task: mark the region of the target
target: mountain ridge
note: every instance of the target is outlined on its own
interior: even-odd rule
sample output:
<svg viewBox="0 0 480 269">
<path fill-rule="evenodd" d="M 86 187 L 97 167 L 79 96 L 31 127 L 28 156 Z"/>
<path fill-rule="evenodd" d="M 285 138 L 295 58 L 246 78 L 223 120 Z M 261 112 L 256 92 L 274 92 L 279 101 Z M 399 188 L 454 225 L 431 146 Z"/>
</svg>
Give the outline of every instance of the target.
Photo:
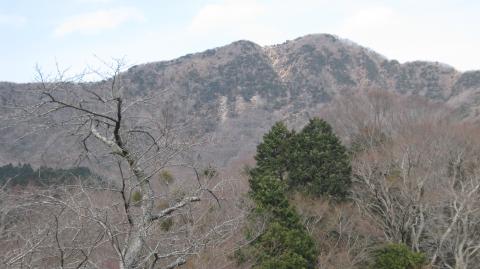
<svg viewBox="0 0 480 269">
<path fill-rule="evenodd" d="M 441 97 L 444 101 L 448 100 L 453 92 L 459 92 L 459 87 L 452 89 L 456 81 L 469 83 L 470 86 L 476 86 L 479 80 L 477 75 L 480 71 L 474 70 L 461 72 L 446 64 L 438 62 L 416 61 L 401 63 L 396 60 L 388 58 L 368 48 L 359 45 L 347 39 L 341 39 L 335 36 L 327 34 L 314 34 L 301 37 L 277 45 L 262 46 L 247 40 L 241 40 L 219 47 L 201 52 L 186 55 L 173 60 L 147 63 L 135 66 L 128 70 L 147 68 L 154 66 L 173 66 L 187 62 L 196 62 L 199 58 L 204 59 L 213 57 L 219 54 L 224 56 L 236 50 L 242 54 L 254 53 L 260 58 L 265 57 L 270 60 L 263 63 L 270 65 L 282 82 L 291 82 L 286 78 L 290 71 L 299 68 L 292 60 L 307 56 L 305 60 L 309 61 L 307 67 L 316 67 L 321 68 L 320 63 L 327 61 L 326 66 L 334 67 L 329 70 L 341 83 L 361 88 L 395 89 L 404 94 L 411 91 L 415 94 L 425 95 L 429 97 Z M 379 75 L 398 76 L 396 81 L 387 80 L 383 79 L 374 84 L 368 82 L 378 78 Z M 363 70 L 351 70 L 356 77 L 351 77 L 345 69 L 353 64 L 363 66 Z M 347 56 L 353 52 L 362 59 L 355 59 L 357 63 L 352 63 L 352 58 Z M 335 53 L 345 58 L 329 62 L 327 58 L 335 58 Z M 337 89 L 346 85 L 330 85 L 325 85 L 325 87 Z M 327 56 L 319 54 L 308 55 L 310 49 L 310 53 L 321 51 L 326 52 Z M 418 81 L 417 85 L 410 85 L 412 80 L 421 80 L 429 79 L 430 81 Z M 290 53 L 290 59 L 283 58 L 283 67 L 280 55 L 284 55 Z M 435 83 L 443 80 L 443 84 Z"/>
<path fill-rule="evenodd" d="M 476 120 L 480 114 L 480 71 L 460 72 L 447 65 L 436 62 L 417 61 L 404 63 L 389 59 L 378 53 L 348 40 L 327 34 L 316 34 L 304 36 L 281 44 L 262 47 L 248 40 L 239 40 L 227 45 L 183 56 L 173 60 L 147 63 L 133 66 L 121 74 L 127 90 L 125 94 L 135 97 L 165 91 L 169 92 L 168 97 L 159 97 L 154 101 L 158 103 L 159 110 L 169 107 L 181 121 L 190 116 L 198 123 L 196 132 L 208 137 L 215 137 L 214 145 L 202 147 L 205 159 L 220 162 L 220 166 L 228 166 L 232 161 L 250 158 L 263 133 L 277 120 L 284 120 L 292 126 L 301 126 L 311 115 L 317 115 L 323 106 L 339 96 L 355 92 L 374 90 L 389 91 L 404 95 L 417 95 L 449 106 L 464 119 Z M 43 158 L 45 149 L 27 141 L 20 149 L 9 149 L 4 145 L 0 145 L 0 161 L 14 161 L 31 162 L 28 158 Z M 0 84 L 0 101 L 2 105 L 19 101 L 15 94 L 15 90 L 32 87 L 35 83 L 20 84 L 4 82 Z M 101 87 L 108 80 L 78 85 L 84 87 Z M 7 145 L 19 132 L 7 133 L 3 132 Z"/>
<path fill-rule="evenodd" d="M 360 47 L 385 59 L 385 60 L 397 62 L 402 65 L 409 64 L 423 63 L 427 64 L 436 65 L 442 66 L 448 69 L 453 69 L 460 73 L 476 72 L 480 72 L 480 70 L 475 69 L 469 70 L 461 71 L 452 66 L 447 63 L 438 61 L 416 60 L 401 62 L 397 60 L 384 55 L 374 50 L 356 43 L 356 42 L 346 38 L 342 38 L 332 34 L 322 33 L 317 33 L 313 34 L 309 34 L 302 36 L 276 44 L 262 46 L 252 41 L 246 39 L 242 39 L 234 41 L 230 43 L 201 51 L 193 52 L 171 59 L 167 60 L 161 60 L 148 62 L 136 64 L 130 68 L 139 67 L 145 65 L 163 63 L 167 63 L 176 62 L 181 59 L 190 57 L 199 54 L 208 53 L 211 51 L 213 51 L 239 43 L 249 43 L 264 49 L 283 45 L 288 43 L 297 41 L 308 38 L 315 37 L 324 37 L 322 36 L 333 38 L 340 42 L 343 42 L 348 45 Z M 7 81 L 0 81 L 3 82 L 7 82 L 19 84 L 24 84 L 22 83 L 13 82 Z"/>
</svg>

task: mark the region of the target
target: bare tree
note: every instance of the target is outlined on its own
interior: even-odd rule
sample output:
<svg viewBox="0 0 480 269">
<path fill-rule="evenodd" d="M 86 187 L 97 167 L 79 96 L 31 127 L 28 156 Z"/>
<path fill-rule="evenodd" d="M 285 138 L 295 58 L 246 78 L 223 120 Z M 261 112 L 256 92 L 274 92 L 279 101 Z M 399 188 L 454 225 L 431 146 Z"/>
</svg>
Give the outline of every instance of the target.
<svg viewBox="0 0 480 269">
<path fill-rule="evenodd" d="M 402 97 L 387 93 L 370 92 L 358 94 L 337 101 L 326 114 L 337 130 L 351 146 L 353 161 L 354 185 L 351 196 L 364 215 L 383 232 L 384 241 L 402 243 L 406 244 L 416 251 L 421 251 L 427 254 L 432 268 L 453 268 L 457 269 L 474 268 L 480 259 L 478 231 L 480 220 L 479 202 L 480 198 L 478 169 L 479 165 L 478 130 L 469 123 L 458 122 L 449 112 L 449 108 L 408 97 Z"/>
<path fill-rule="evenodd" d="M 58 268 L 103 268 L 114 262 L 121 268 L 175 268 L 185 264 L 189 256 L 197 255 L 201 249 L 230 235 L 232 230 L 237 228 L 243 217 L 242 212 L 236 210 L 225 198 L 233 194 L 233 185 L 218 178 L 214 168 L 202 169 L 186 158 L 190 150 L 201 141 L 191 133 L 186 136 L 189 121 L 175 122 L 168 110 L 159 108 L 159 100 L 168 99 L 168 91 L 159 91 L 149 96 L 136 97 L 128 91 L 129 82 L 122 77 L 122 62 L 111 65 L 112 74 L 102 82 L 81 84 L 66 79 L 61 71 L 52 81 L 39 72 L 39 82 L 26 94 L 37 96 L 39 101 L 29 97 L 30 103 L 22 106 L 16 104 L 14 108 L 15 114 L 10 114 L 9 123 L 27 123 L 39 129 L 53 128 L 65 132 L 82 146 L 75 149 L 82 160 L 99 163 L 105 174 L 117 178 L 104 186 L 86 186 L 82 184 L 60 188 L 37 194 L 34 200 L 39 212 L 50 211 L 50 220 L 46 222 L 37 219 L 37 223 L 43 223 L 49 227 L 38 231 L 37 242 L 23 242 L 25 246 L 4 261 L 7 266 L 21 266 L 20 260 L 27 256 L 29 246 L 38 250 L 47 247 L 58 262 Z M 172 181 L 158 176 L 168 167 L 184 167 L 179 172 L 188 179 L 178 179 L 170 190 L 159 190 L 161 185 L 158 181 Z M 43 243 L 41 234 L 49 235 Z M 188 167 L 191 172 L 183 172 Z M 223 202 L 227 207 L 220 207 Z"/>
<path fill-rule="evenodd" d="M 422 112 L 414 109 L 409 100 L 396 99 L 394 95 L 387 93 L 369 92 L 344 100 L 340 100 L 338 106 L 334 110 L 336 115 L 343 115 L 333 120 L 340 129 L 340 133 L 347 137 L 353 152 L 354 187 L 352 191 L 352 197 L 360 207 L 383 231 L 385 239 L 389 241 L 405 243 L 418 251 L 420 247 L 419 240 L 423 235 L 425 227 L 425 212 L 428 201 L 424 195 L 425 185 L 430 184 L 435 177 L 436 170 L 431 165 L 436 156 L 434 139 L 426 136 L 422 123 L 435 121 L 436 115 L 426 111 L 432 110 L 427 104 L 423 104 Z M 429 144 L 425 144 L 426 139 L 430 139 Z"/>
<path fill-rule="evenodd" d="M 478 168 L 480 164 L 478 142 L 476 135 L 477 131 L 470 128 L 459 128 L 454 131 L 455 136 L 449 137 L 448 141 L 444 141 L 445 151 L 444 158 L 447 165 L 443 177 L 438 177 L 436 192 L 438 196 L 432 211 L 429 233 L 433 245 L 431 264 L 442 264 L 447 268 L 464 269 L 474 267 L 480 260 L 480 237 L 478 233 L 480 226 L 480 176 Z"/>
</svg>

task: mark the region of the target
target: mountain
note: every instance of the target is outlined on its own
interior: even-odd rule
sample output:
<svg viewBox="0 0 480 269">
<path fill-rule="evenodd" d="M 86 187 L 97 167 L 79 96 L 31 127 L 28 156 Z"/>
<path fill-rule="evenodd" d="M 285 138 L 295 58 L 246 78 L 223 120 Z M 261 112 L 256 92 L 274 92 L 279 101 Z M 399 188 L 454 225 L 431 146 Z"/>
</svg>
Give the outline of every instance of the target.
<svg viewBox="0 0 480 269">
<path fill-rule="evenodd" d="M 395 60 L 391 60 L 371 50 L 344 39 L 329 34 L 318 34 L 301 37 L 278 45 L 262 47 L 250 41 L 238 41 L 222 47 L 184 56 L 174 60 L 135 65 L 122 74 L 127 86 L 126 95 L 142 96 L 166 90 L 168 95 L 156 96 L 159 110 L 168 108 L 174 112 L 177 118 L 189 117 L 198 123 L 195 131 L 215 143 L 202 146 L 202 158 L 207 162 L 213 162 L 222 167 L 239 165 L 250 159 L 255 148 L 263 133 L 277 120 L 284 120 L 293 126 L 300 126 L 309 117 L 318 114 L 320 108 L 337 96 L 352 92 L 374 89 L 396 92 L 405 95 L 419 95 L 434 101 L 444 103 L 465 119 L 475 119 L 479 116 L 480 100 L 480 71 L 460 72 L 449 66 L 441 63 L 416 61 L 402 64 Z M 49 140 L 55 139 L 52 133 L 47 131 L 32 138 L 25 138 L 20 144 L 11 142 L 24 131 L 1 130 L 0 163 L 17 161 L 30 162 L 49 162 L 54 160 L 46 157 L 70 149 L 67 142 L 63 148 L 47 149 Z M 2 105 L 12 103 L 18 90 L 36 84 L 18 84 L 3 82 L 0 86 L 0 101 Z M 103 81 L 82 85 L 93 88 L 103 86 Z"/>
</svg>

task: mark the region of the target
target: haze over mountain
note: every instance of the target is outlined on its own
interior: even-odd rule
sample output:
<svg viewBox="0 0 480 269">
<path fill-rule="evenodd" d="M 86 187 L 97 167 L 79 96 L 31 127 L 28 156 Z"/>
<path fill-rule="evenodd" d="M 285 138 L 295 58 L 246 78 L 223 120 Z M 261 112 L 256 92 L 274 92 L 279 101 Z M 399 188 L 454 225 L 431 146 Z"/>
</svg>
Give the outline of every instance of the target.
<svg viewBox="0 0 480 269">
<path fill-rule="evenodd" d="M 402 64 L 395 60 L 390 60 L 375 52 L 350 41 L 326 34 L 304 36 L 282 44 L 262 47 L 249 41 L 238 41 L 222 47 L 184 56 L 174 60 L 150 63 L 134 66 L 123 73 L 127 95 L 144 96 L 165 89 L 169 94 L 156 96 L 159 110 L 169 108 L 180 119 L 185 121 L 188 117 L 194 115 L 199 127 L 194 131 L 215 142 L 202 147 L 202 158 L 223 167 L 242 162 L 251 157 L 256 145 L 266 130 L 277 120 L 284 120 L 294 127 L 302 124 L 310 117 L 318 114 L 321 108 L 337 96 L 359 91 L 374 90 L 392 91 L 405 95 L 416 95 L 445 104 L 461 117 L 467 119 L 475 119 L 479 116 L 480 96 L 480 71 L 460 72 L 445 64 L 433 62 L 410 62 Z M 21 161 L 35 163 L 51 161 L 55 152 L 71 150 L 69 145 L 52 149 L 50 142 L 55 137 L 50 130 L 25 139 L 20 143 L 12 143 L 23 131 L 10 129 L 1 131 L 0 163 Z M 14 102 L 18 91 L 35 85 L 1 82 L 0 87 L 0 101 L 3 106 Z M 83 83 L 78 87 L 98 87 L 106 82 Z M 67 162 L 66 156 L 57 157 Z"/>
</svg>

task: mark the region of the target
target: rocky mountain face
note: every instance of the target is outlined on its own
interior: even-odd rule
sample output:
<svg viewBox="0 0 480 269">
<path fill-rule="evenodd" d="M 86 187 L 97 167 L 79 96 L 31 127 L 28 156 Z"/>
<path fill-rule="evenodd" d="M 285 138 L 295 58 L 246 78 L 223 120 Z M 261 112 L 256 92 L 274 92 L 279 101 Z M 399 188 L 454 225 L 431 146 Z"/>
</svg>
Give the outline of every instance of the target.
<svg viewBox="0 0 480 269">
<path fill-rule="evenodd" d="M 444 64 L 428 62 L 412 62 L 401 64 L 395 60 L 390 60 L 371 50 L 331 35 L 322 34 L 306 36 L 277 45 L 263 47 L 248 41 L 238 41 L 226 46 L 184 56 L 175 60 L 144 64 L 132 67 L 123 74 L 127 87 L 126 94 L 140 96 L 165 91 L 170 94 L 156 97 L 160 109 L 170 108 L 180 120 L 188 116 L 198 122 L 196 132 L 208 137 L 212 143 L 202 146 L 202 158 L 223 167 L 239 164 L 250 158 L 263 133 L 277 120 L 285 120 L 292 126 L 300 126 L 309 117 L 318 114 L 321 107 L 337 96 L 351 92 L 373 89 L 391 91 L 406 95 L 417 95 L 449 105 L 464 118 L 477 119 L 480 105 L 480 71 L 460 72 Z M 11 147 L 12 135 L 4 132 L 4 143 L 0 144 L 0 162 L 13 161 L 26 161 L 33 156 L 40 157 L 44 149 L 39 146 L 27 146 L 32 143 L 39 144 L 40 137 L 22 142 L 23 146 Z M 13 89 L 31 86 L 32 84 L 0 83 L 0 103 L 7 104 L 14 98 Z M 88 87 L 100 86 L 104 82 L 88 83 Z"/>
</svg>

